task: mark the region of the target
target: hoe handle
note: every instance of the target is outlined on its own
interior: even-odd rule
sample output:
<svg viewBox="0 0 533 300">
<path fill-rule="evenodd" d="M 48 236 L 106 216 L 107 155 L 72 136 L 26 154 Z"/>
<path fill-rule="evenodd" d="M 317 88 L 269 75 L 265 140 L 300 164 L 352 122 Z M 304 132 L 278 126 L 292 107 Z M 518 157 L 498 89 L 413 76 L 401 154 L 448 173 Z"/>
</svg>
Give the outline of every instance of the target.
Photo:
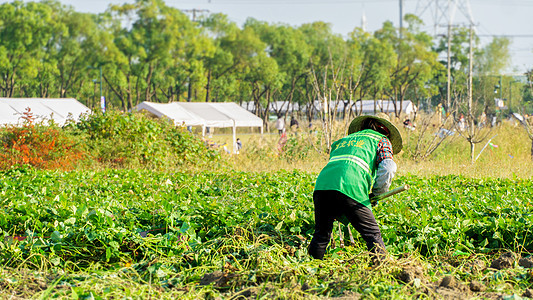
<svg viewBox="0 0 533 300">
<path fill-rule="evenodd" d="M 380 195 L 378 196 L 376 196 L 370 199 L 372 204 L 377 203 L 375 202 L 380 201 L 393 195 L 400 193 L 409 189 L 409 185 L 403 185 Z"/>
</svg>

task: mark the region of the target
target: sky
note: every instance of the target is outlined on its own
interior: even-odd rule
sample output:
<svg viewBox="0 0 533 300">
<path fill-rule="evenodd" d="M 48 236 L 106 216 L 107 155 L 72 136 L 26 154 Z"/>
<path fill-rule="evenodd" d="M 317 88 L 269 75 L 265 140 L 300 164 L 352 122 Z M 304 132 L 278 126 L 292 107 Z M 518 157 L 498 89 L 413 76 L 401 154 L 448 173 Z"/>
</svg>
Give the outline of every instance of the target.
<svg viewBox="0 0 533 300">
<path fill-rule="evenodd" d="M 191 9 L 199 10 L 196 15 L 204 13 L 223 13 L 240 26 L 250 17 L 271 23 L 281 23 L 295 26 L 316 21 L 323 21 L 331 24 L 333 31 L 346 37 L 355 27 L 361 27 L 363 16 L 366 21 L 366 30 L 372 32 L 382 27 L 383 22 L 390 21 L 399 27 L 400 5 L 400 0 L 165 0 L 166 4 L 183 10 L 187 10 L 192 19 Z M 494 35 L 510 37 L 512 42 L 510 49 L 512 58 L 511 65 L 504 71 L 508 74 L 513 73 L 522 73 L 533 68 L 533 0 L 457 0 L 461 7 L 455 12 L 452 24 L 460 26 L 468 26 L 469 22 L 467 9 L 461 9 L 470 7 L 471 17 L 481 41 L 482 46 L 491 41 Z M 447 3 L 447 0 L 403 0 L 403 14 L 410 13 L 419 15 L 426 25 L 423 29 L 432 34 L 443 32 L 447 23 L 446 18 L 436 23 L 430 12 L 436 12 L 436 3 Z M 74 6 L 75 11 L 97 13 L 105 11 L 112 4 L 130 3 L 134 0 L 60 0 L 62 4 Z M 0 0 L 0 3 L 12 1 Z"/>
</svg>

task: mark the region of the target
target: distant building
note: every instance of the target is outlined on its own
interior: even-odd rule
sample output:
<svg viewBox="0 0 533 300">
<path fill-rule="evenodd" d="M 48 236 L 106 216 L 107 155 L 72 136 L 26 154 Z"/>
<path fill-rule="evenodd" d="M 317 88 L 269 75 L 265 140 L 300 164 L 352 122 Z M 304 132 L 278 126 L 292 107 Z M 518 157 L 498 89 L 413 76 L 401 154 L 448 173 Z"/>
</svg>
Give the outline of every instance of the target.
<svg viewBox="0 0 533 300">
<path fill-rule="evenodd" d="M 355 102 L 352 106 L 352 110 L 364 114 L 372 114 L 381 112 L 386 113 L 394 113 L 400 109 L 400 102 L 394 103 L 394 101 L 388 100 L 363 100 Z M 417 111 L 417 107 L 409 100 L 404 100 L 401 104 L 402 114 L 412 114 Z"/>
<path fill-rule="evenodd" d="M 388 113 L 395 113 L 396 109 L 400 110 L 400 102 L 397 102 L 395 108 L 394 101 L 390 100 L 374 100 L 350 101 L 338 100 L 338 101 L 329 101 L 329 108 L 331 111 L 335 110 L 339 113 L 345 112 L 345 106 L 347 111 L 351 110 L 356 113 L 365 114 L 372 114 L 381 112 Z M 295 112 L 305 112 L 309 109 L 316 111 L 323 111 L 323 101 L 316 100 L 311 104 L 288 103 L 287 101 L 275 101 L 270 103 L 269 108 L 269 113 L 279 113 L 283 114 Z M 409 100 L 404 100 L 402 103 L 402 114 L 411 114 L 417 112 L 417 107 Z M 256 112 L 255 103 L 251 101 L 249 102 L 243 102 L 241 106 L 249 111 Z"/>
</svg>

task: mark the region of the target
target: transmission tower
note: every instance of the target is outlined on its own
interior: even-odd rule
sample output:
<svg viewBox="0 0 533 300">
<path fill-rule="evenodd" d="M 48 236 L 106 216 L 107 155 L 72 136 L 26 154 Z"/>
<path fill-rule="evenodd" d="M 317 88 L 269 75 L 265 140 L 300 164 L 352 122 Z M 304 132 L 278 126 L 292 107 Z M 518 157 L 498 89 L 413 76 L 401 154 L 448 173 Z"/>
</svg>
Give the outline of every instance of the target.
<svg viewBox="0 0 533 300">
<path fill-rule="evenodd" d="M 446 34 L 445 28 L 449 26 L 457 26 L 453 24 L 458 24 L 462 23 L 465 27 L 474 24 L 474 21 L 469 0 L 418 0 L 415 14 L 423 20 L 427 20 L 427 17 L 430 16 L 434 27 L 434 36 Z"/>
</svg>

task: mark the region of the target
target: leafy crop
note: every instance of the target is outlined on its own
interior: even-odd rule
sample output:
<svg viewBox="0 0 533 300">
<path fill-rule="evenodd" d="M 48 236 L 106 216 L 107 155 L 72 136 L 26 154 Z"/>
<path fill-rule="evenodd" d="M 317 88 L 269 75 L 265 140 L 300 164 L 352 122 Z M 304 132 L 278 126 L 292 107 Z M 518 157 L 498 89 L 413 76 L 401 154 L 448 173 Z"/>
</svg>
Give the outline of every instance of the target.
<svg viewBox="0 0 533 300">
<path fill-rule="evenodd" d="M 311 181 L 307 179 L 308 187 L 300 194 L 295 193 L 302 187 L 289 187 L 284 180 L 278 181 L 269 175 L 255 176 L 244 173 L 233 174 L 229 179 L 222 175 L 209 174 L 189 176 L 185 174 L 150 173 L 146 171 L 108 171 L 101 173 L 47 173 L 14 170 L 4 173 L 2 194 L 3 204 L 1 229 L 5 236 L 27 236 L 15 252 L 21 254 L 20 259 L 26 259 L 29 254 L 36 252 L 49 258 L 58 256 L 57 262 L 76 261 L 112 261 L 136 259 L 135 253 L 139 253 L 141 259 L 149 258 L 154 254 L 174 255 L 181 254 L 179 244 L 195 245 L 223 235 L 236 226 L 247 224 L 260 231 L 296 234 L 309 231 L 311 215 L 309 206 L 305 211 L 298 211 L 309 201 Z M 152 231 L 165 237 L 157 239 L 155 252 L 144 249 L 155 246 L 145 242 L 154 240 L 141 238 L 143 234 Z M 18 263 L 17 256 L 3 252 L 2 263 Z M 309 176 L 297 173 L 286 173 L 296 181 Z M 249 203 L 243 209 L 244 199 L 250 199 Z M 270 203 L 274 199 L 279 199 L 280 203 Z"/>
<path fill-rule="evenodd" d="M 533 251 L 532 227 L 533 229 L 533 209 L 530 196 L 533 190 L 530 180 L 488 179 L 469 179 L 459 176 L 446 176 L 420 179 L 415 177 L 400 179 L 402 183 L 410 184 L 413 188 L 407 195 L 396 197 L 377 209 L 377 217 L 382 223 L 384 235 L 398 252 L 410 251 L 416 248 L 423 254 L 438 254 L 444 250 L 458 250 L 473 253 L 495 251 L 502 248 L 518 251 Z"/>
<path fill-rule="evenodd" d="M 354 230 L 355 247 L 330 248 L 325 261 L 319 263 L 307 256 L 306 249 L 313 232 L 314 220 L 312 192 L 316 175 L 303 172 L 250 173 L 246 172 L 171 173 L 142 170 L 120 170 L 63 172 L 39 171 L 29 168 L 10 170 L 0 173 L 0 264 L 7 268 L 24 268 L 30 270 L 66 270 L 68 275 L 63 274 L 51 283 L 73 286 L 72 291 L 78 295 L 100 294 L 105 297 L 119 296 L 129 293 L 117 285 L 98 291 L 83 282 L 101 282 L 93 274 L 110 274 L 134 284 L 150 284 L 177 297 L 208 297 L 227 292 L 236 293 L 251 287 L 262 287 L 264 293 L 281 297 L 296 293 L 302 297 L 313 295 L 340 296 L 350 291 L 375 297 L 391 296 L 402 297 L 406 291 L 397 280 L 398 266 L 368 274 L 364 243 Z M 410 191 L 381 202 L 374 210 L 390 253 L 399 257 L 416 254 L 423 258 L 489 255 L 508 249 L 525 255 L 533 249 L 531 231 L 533 219 L 530 196 L 532 187 L 529 180 L 469 179 L 458 176 L 422 178 L 408 176 L 397 178 L 395 184 L 410 184 Z M 528 282 L 528 272 L 521 275 Z M 283 296 L 284 288 L 292 292 Z M 0 280 L 0 285 L 9 286 L 5 281 Z"/>
</svg>

